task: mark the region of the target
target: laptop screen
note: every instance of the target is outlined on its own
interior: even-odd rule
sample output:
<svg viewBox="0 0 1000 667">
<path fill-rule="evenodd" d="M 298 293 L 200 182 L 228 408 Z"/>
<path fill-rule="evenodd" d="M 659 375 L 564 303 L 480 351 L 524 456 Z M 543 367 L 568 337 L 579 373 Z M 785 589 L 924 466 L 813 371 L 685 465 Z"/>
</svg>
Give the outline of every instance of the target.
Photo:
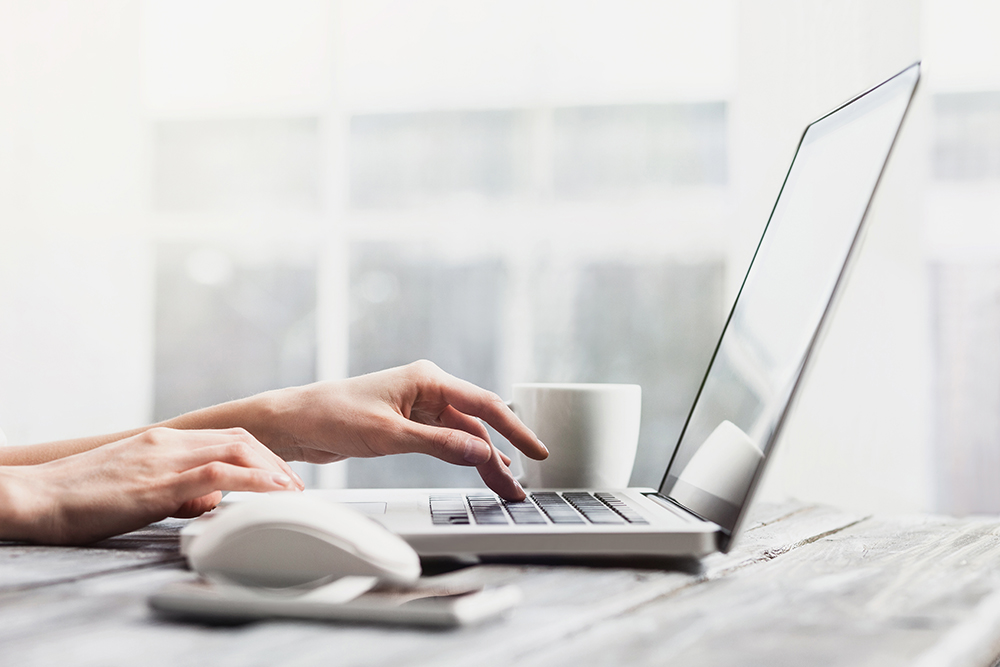
<svg viewBox="0 0 1000 667">
<path fill-rule="evenodd" d="M 785 181 L 661 485 L 660 493 L 732 534 L 772 448 L 858 239 L 866 212 L 919 77 L 919 63 L 806 127 Z"/>
</svg>

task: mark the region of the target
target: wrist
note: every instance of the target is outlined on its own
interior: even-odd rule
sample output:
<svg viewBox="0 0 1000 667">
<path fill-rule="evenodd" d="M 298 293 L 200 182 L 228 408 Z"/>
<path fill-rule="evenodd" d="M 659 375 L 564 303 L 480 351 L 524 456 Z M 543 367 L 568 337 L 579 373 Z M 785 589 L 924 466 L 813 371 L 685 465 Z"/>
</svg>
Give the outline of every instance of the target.
<svg viewBox="0 0 1000 667">
<path fill-rule="evenodd" d="M 294 460 L 293 444 L 286 422 L 295 415 L 293 405 L 296 387 L 269 391 L 187 413 L 156 425 L 183 430 L 243 428 L 271 450 L 286 460 Z"/>
<path fill-rule="evenodd" d="M 244 408 L 247 415 L 247 425 L 243 426 L 276 454 L 287 461 L 302 461 L 314 463 L 327 463 L 340 460 L 346 457 L 330 448 L 333 444 L 331 425 L 338 410 L 338 382 L 320 382 L 311 384 L 268 391 L 249 398 Z"/>
<path fill-rule="evenodd" d="M 0 540 L 33 541 L 46 532 L 44 522 L 52 515 L 45 510 L 45 491 L 30 483 L 22 474 L 8 467 L 0 467 Z"/>
<path fill-rule="evenodd" d="M 232 406 L 239 414 L 237 426 L 244 428 L 271 450 L 285 460 L 297 460 L 295 443 L 288 424 L 289 419 L 294 419 L 296 394 L 297 388 L 293 387 L 263 392 L 237 402 Z"/>
<path fill-rule="evenodd" d="M 302 402 L 301 397 L 302 389 L 297 386 L 264 392 L 246 399 L 247 403 L 243 407 L 246 419 L 244 427 L 249 431 L 261 442 L 279 456 L 287 461 L 304 460 L 301 444 L 295 434 L 299 431 L 295 422 L 302 418 L 301 407 Z"/>
</svg>

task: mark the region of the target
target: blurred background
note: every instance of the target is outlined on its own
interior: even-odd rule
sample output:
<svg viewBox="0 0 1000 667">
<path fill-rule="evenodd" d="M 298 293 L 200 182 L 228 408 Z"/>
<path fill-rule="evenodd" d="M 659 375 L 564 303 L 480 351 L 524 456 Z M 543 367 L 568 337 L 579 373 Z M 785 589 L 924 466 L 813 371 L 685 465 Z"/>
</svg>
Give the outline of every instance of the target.
<svg viewBox="0 0 1000 667">
<path fill-rule="evenodd" d="M 986 0 L 697 0 L 667 1 L 607 0 L 91 0 L 87 2 L 0 0 L 0 421 L 12 445 L 118 430 L 270 388 L 368 372 L 422 358 L 505 396 L 516 381 L 640 382 L 644 391 L 642 436 L 633 484 L 657 485 L 806 122 L 918 59 L 925 61 L 925 78 L 874 206 L 870 236 L 763 489 L 767 498 L 791 496 L 873 511 L 1000 512 L 1000 270 L 1000 8 Z M 478 485 L 476 472 L 409 455 L 300 468 L 312 486 Z"/>
</svg>

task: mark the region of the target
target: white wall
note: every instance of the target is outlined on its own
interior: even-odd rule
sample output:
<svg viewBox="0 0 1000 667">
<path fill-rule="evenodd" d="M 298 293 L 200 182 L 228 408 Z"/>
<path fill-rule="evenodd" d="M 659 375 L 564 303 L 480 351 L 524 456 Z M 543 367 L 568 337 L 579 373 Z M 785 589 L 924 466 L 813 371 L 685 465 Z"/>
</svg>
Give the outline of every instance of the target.
<svg viewBox="0 0 1000 667">
<path fill-rule="evenodd" d="M 0 419 L 13 445 L 127 427 L 149 420 L 152 382 L 152 285 L 144 228 L 145 138 L 139 101 L 138 46 L 138 5 L 132 2 L 106 0 L 96 3 L 4 1 L 0 5 L 0 361 Z"/>
</svg>

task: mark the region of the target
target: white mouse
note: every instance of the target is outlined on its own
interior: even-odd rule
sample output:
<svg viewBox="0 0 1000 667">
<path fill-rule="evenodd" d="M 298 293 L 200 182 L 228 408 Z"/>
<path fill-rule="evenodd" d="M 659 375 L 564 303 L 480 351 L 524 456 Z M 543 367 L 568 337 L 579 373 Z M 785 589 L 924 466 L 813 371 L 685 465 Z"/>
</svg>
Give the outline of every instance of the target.
<svg viewBox="0 0 1000 667">
<path fill-rule="evenodd" d="M 283 588 L 316 585 L 347 576 L 375 577 L 393 583 L 403 584 L 415 581 L 421 573 L 419 557 L 406 542 L 370 518 L 344 506 L 311 498 L 299 493 L 279 493 L 235 503 L 207 522 L 204 528 L 186 551 L 192 569 L 203 575 L 245 585 L 273 588 Z"/>
</svg>

